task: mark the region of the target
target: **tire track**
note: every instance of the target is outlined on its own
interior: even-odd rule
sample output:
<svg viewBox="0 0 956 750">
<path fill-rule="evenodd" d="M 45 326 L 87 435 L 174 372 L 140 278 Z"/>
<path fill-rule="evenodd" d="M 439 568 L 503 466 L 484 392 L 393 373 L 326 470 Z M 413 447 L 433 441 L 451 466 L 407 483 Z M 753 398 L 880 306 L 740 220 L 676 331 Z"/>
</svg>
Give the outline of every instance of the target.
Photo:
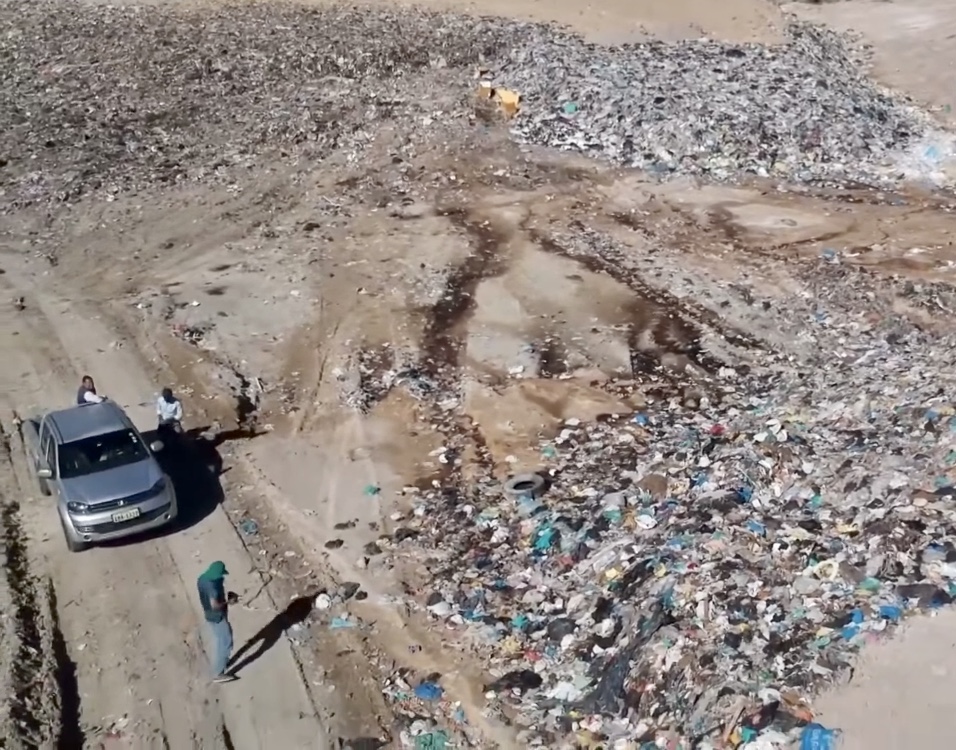
<svg viewBox="0 0 956 750">
<path fill-rule="evenodd" d="M 220 727 L 221 737 L 225 750 L 235 750 L 235 748 L 231 734 L 226 724 L 224 718 L 221 722 Z"/>
<path fill-rule="evenodd" d="M 341 631 L 335 640 L 314 650 L 290 640 L 297 676 L 305 688 L 315 716 L 325 715 L 335 733 L 350 735 L 355 733 L 352 724 L 356 714 L 373 721 L 383 712 L 382 706 L 373 705 L 379 694 L 367 686 L 376 684 L 372 672 L 365 672 L 370 658 L 364 635 L 356 638 L 348 631 Z M 202 388 L 202 380 L 189 370 L 189 364 L 176 365 L 177 359 L 168 355 L 166 348 L 173 340 L 164 341 L 147 330 L 134 327 L 121 311 L 106 309 L 104 313 L 110 322 L 111 329 L 121 333 L 132 341 L 143 359 L 159 369 L 164 380 L 188 382 L 198 389 Z M 247 514 L 257 518 L 260 524 L 259 538 L 276 538 L 277 532 L 269 528 L 268 516 L 259 508 L 240 509 L 245 495 L 241 491 L 232 498 L 233 502 L 224 511 L 239 544 L 254 561 L 264 549 L 245 537 L 238 527 L 238 521 Z M 325 662 L 326 675 L 336 687 L 331 700 L 316 697 L 310 684 L 315 685 L 309 678 L 309 662 L 316 657 Z M 283 591 L 273 591 L 272 578 L 253 564 L 252 569 L 262 581 L 261 594 L 275 610 L 282 610 Z M 241 738 L 240 730 L 231 729 L 224 716 L 219 716 L 217 740 L 228 750 L 232 749 L 237 738 Z M 337 579 L 328 568 L 309 566 L 311 580 L 328 583 Z M 193 416 L 209 418 L 213 415 L 203 412 L 202 401 L 209 393 L 197 389 L 193 396 L 202 393 Z M 243 472 L 251 471 L 248 480 L 258 485 L 258 472 L 247 464 L 238 469 Z M 357 654 L 354 661 L 342 662 L 343 654 Z M 338 692 L 347 693 L 347 697 L 336 697 Z"/>
<path fill-rule="evenodd" d="M 44 615 L 45 603 L 41 597 L 30 563 L 29 555 L 20 517 L 20 503 L 16 498 L 21 494 L 16 477 L 10 436 L 0 426 L 0 473 L 4 477 L 0 492 L 0 524 L 4 551 L 4 576 L 11 596 L 14 644 L 7 644 L 12 648 L 10 668 L 11 680 L 8 700 L 13 736 L 6 738 L 28 748 L 51 747 L 59 732 L 59 708 L 61 704 L 55 677 L 55 660 L 52 653 L 49 623 Z"/>
<path fill-rule="evenodd" d="M 66 621 L 67 633 L 88 643 L 78 658 L 85 724 L 108 730 L 114 717 L 125 716 L 129 721 L 120 733 L 137 747 L 165 742 L 169 747 L 221 747 L 226 743 L 221 726 L 227 722 L 228 739 L 237 749 L 274 746 L 323 748 L 327 743 L 322 719 L 306 701 L 311 700 L 310 684 L 300 673 L 292 680 L 296 654 L 278 648 L 256 665 L 256 678 L 244 679 L 226 689 L 210 686 L 193 588 L 182 583 L 197 566 L 196 549 L 202 544 L 217 549 L 217 555 L 236 565 L 234 586 L 249 586 L 239 561 L 247 555 L 220 509 L 184 528 L 94 550 L 78 568 L 54 540 L 51 555 L 60 562 L 60 591 L 80 605 Z M 70 291 L 50 282 L 46 287 L 30 284 L 36 307 L 35 326 L 51 332 L 48 346 L 70 378 L 57 378 L 38 395 L 49 402 L 70 393 L 79 373 L 87 371 L 102 378 L 105 392 L 118 403 L 131 405 L 133 419 L 152 419 L 140 399 L 156 387 L 140 352 L 129 351 L 128 342 L 113 325 L 108 307 L 72 297 Z M 30 341 L 21 353 L 30 355 L 33 370 L 39 372 L 44 352 Z M 237 612 L 235 628 L 250 629 L 250 616 Z M 114 586 L 90 590 L 106 577 Z M 28 288 L 28 270 L 18 276 L 24 289 Z M 109 634 L 109 640 L 84 633 Z"/>
<path fill-rule="evenodd" d="M 720 394 L 713 376 L 726 364 L 718 353 L 705 347 L 704 335 L 709 333 L 738 352 L 766 350 L 766 344 L 747 332 L 732 325 L 704 305 L 678 298 L 669 292 L 648 283 L 628 259 L 623 249 L 575 219 L 569 224 L 583 239 L 580 245 L 563 241 L 540 229 L 523 225 L 530 239 L 546 252 L 574 261 L 593 273 L 610 277 L 633 291 L 636 299 L 626 309 L 629 318 L 628 337 L 632 373 L 637 379 L 649 374 L 666 382 L 666 389 L 689 397 L 703 388 Z M 688 378 L 685 371 L 687 363 L 697 368 L 697 376 Z"/>
<path fill-rule="evenodd" d="M 462 335 L 463 324 L 474 311 L 476 305 L 474 294 L 478 286 L 483 280 L 503 273 L 506 267 L 504 246 L 509 238 L 488 222 L 475 220 L 463 209 L 446 209 L 442 213 L 452 224 L 472 238 L 472 250 L 462 263 L 453 269 L 445 283 L 445 288 L 440 298 L 427 312 L 422 338 L 421 369 L 429 375 L 454 382 L 459 380 L 458 363 L 463 344 Z"/>
</svg>

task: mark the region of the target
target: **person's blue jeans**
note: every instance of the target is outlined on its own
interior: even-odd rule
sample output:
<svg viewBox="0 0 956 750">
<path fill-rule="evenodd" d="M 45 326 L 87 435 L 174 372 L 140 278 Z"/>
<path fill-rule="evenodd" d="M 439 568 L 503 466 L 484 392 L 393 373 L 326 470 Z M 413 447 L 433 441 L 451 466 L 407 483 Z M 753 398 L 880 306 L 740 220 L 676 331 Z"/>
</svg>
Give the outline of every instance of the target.
<svg viewBox="0 0 956 750">
<path fill-rule="evenodd" d="M 212 665 L 214 678 L 225 673 L 232 653 L 233 645 L 233 636 L 230 623 L 225 618 L 218 622 L 207 622 L 213 636 L 213 658 Z"/>
</svg>

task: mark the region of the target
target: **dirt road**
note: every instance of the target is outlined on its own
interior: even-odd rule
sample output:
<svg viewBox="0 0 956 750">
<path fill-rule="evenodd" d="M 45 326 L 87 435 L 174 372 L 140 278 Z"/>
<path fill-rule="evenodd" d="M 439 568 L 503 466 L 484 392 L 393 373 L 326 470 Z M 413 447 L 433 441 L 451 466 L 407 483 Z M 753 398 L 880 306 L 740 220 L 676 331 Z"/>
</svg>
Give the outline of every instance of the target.
<svg viewBox="0 0 956 750">
<path fill-rule="evenodd" d="M 38 578 L 36 596 L 41 599 L 53 590 L 64 643 L 51 645 L 60 675 L 63 706 L 62 736 L 105 742 L 107 747 L 213 747 L 258 748 L 267 746 L 328 747 L 328 742 L 308 685 L 287 642 L 281 639 L 266 656 L 247 668 L 238 682 L 224 686 L 212 686 L 201 642 L 204 635 L 194 581 L 209 561 L 222 558 L 230 571 L 229 588 L 250 597 L 264 585 L 226 514 L 218 507 L 223 495 L 217 479 L 194 469 L 178 477 L 177 487 L 185 528 L 155 539 L 91 550 L 78 556 L 66 550 L 51 501 L 38 495 L 16 440 L 10 442 L 20 494 L 19 530 L 29 542 L 31 573 Z M 5 257 L 2 295 L 9 300 L 26 293 L 32 302 L 24 312 L 5 311 L 0 335 L 5 357 L 0 379 L 6 413 L 67 404 L 78 372 L 89 372 L 112 398 L 125 406 L 142 429 L 149 429 L 153 420 L 153 398 L 157 389 L 133 353 L 124 349 L 93 308 L 37 283 L 31 272 Z M 231 613 L 238 648 L 272 617 L 267 607 L 251 611 L 239 606 Z"/>
</svg>

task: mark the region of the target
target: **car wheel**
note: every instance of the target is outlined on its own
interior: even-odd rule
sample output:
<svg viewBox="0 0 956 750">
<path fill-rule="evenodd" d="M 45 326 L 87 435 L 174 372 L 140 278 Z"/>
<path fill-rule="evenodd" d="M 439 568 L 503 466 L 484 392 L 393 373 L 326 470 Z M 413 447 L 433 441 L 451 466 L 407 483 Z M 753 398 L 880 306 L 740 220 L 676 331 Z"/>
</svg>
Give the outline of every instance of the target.
<svg viewBox="0 0 956 750">
<path fill-rule="evenodd" d="M 85 551 L 90 546 L 86 543 L 75 540 L 69 535 L 65 526 L 61 520 L 61 525 L 68 549 L 72 552 L 77 553 Z"/>
<path fill-rule="evenodd" d="M 52 493 L 48 483 L 46 479 L 38 476 L 37 480 L 40 493 L 44 496 L 50 496 Z"/>
</svg>

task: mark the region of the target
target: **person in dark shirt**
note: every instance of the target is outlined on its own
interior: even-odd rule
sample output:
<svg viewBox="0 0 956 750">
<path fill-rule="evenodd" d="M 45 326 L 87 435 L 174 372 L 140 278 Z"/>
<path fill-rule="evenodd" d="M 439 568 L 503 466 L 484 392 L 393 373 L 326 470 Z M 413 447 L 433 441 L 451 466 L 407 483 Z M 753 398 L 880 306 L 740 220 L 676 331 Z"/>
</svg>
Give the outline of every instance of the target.
<svg viewBox="0 0 956 750">
<path fill-rule="evenodd" d="M 238 679 L 227 671 L 233 647 L 233 634 L 228 618 L 228 602 L 224 587 L 224 577 L 229 574 L 223 561 L 214 561 L 197 580 L 199 597 L 203 610 L 205 619 L 213 635 L 213 680 L 219 683 L 232 681 Z"/>
<path fill-rule="evenodd" d="M 86 375 L 81 379 L 81 384 L 77 392 L 77 396 L 76 401 L 77 405 L 84 405 L 90 403 L 100 403 L 106 399 L 97 394 L 94 382 L 91 376 Z"/>
</svg>

